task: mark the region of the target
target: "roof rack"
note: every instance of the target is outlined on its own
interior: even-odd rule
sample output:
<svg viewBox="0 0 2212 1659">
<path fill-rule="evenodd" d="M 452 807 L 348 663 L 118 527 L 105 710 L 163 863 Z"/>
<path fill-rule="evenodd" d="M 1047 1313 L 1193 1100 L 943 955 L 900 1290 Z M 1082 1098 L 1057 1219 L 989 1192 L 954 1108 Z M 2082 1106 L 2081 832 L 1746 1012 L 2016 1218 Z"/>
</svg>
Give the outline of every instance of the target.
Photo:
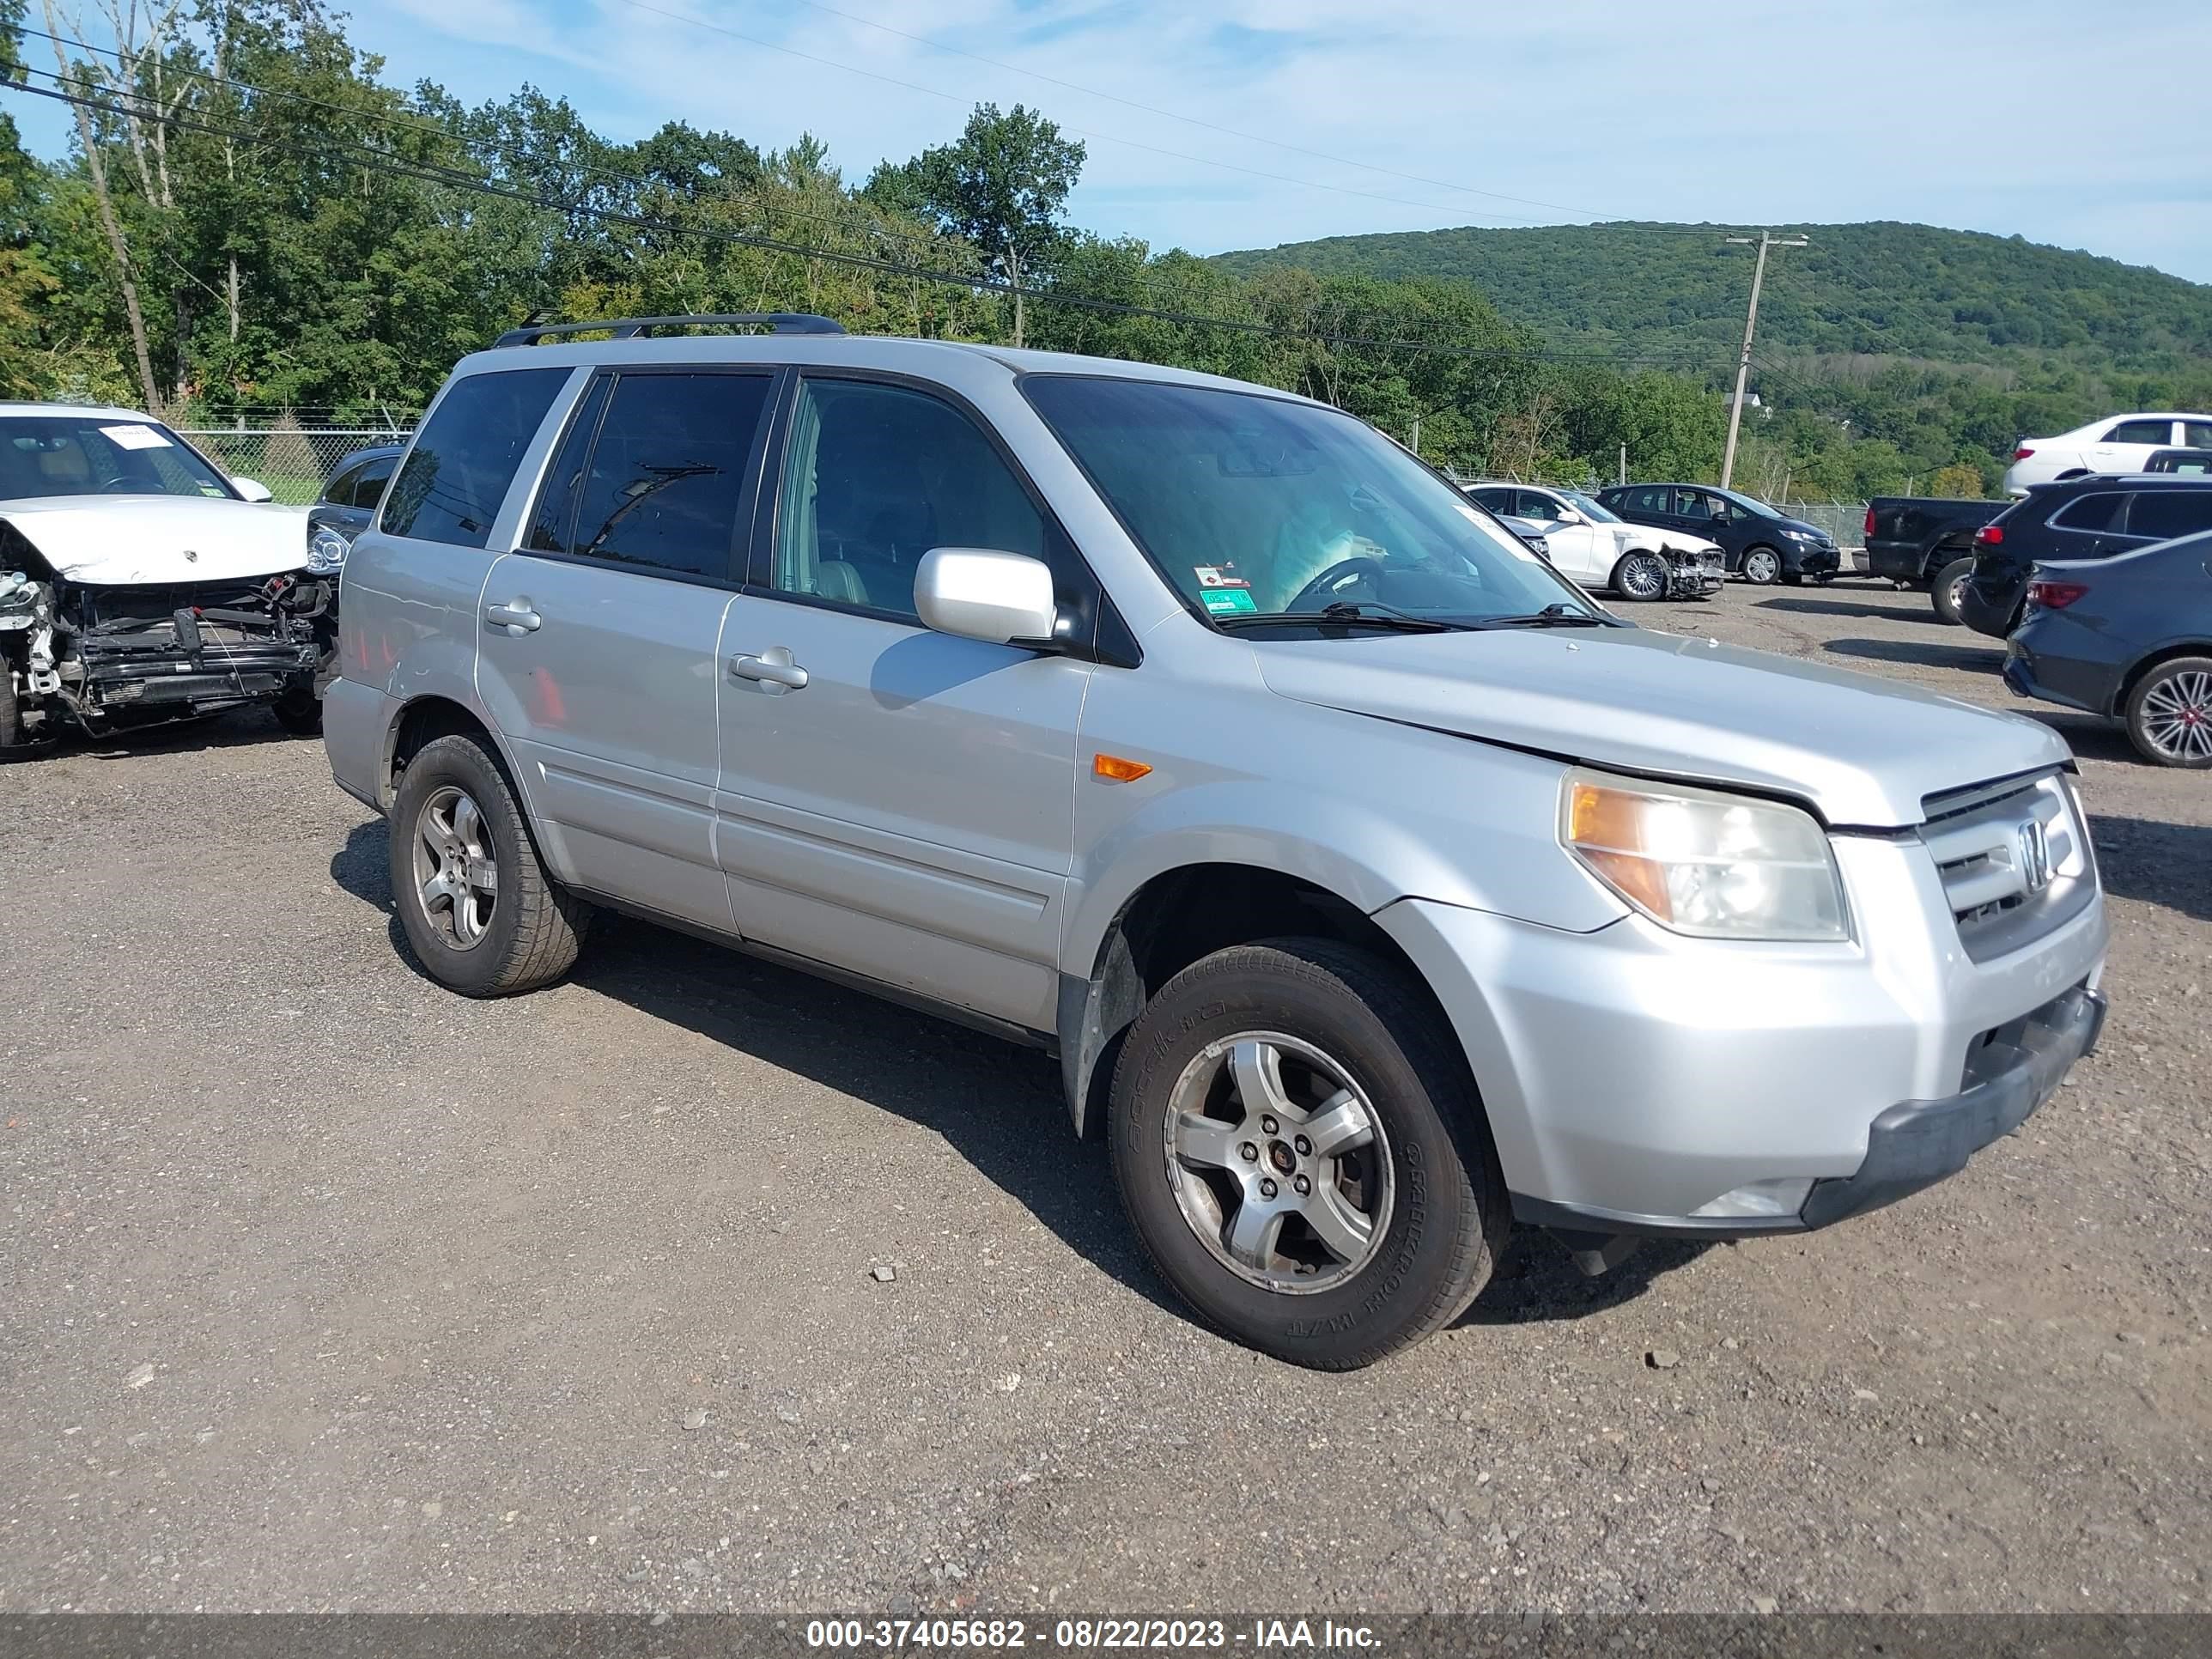
<svg viewBox="0 0 2212 1659">
<path fill-rule="evenodd" d="M 562 324 L 532 324 L 507 331 L 495 341 L 495 348 L 532 344 L 550 338 L 584 333 L 610 331 L 616 341 L 638 338 L 660 329 L 734 328 L 738 325 L 767 325 L 775 334 L 842 335 L 847 331 L 834 319 L 810 313 L 753 313 L 701 314 L 617 319 Z"/>
</svg>

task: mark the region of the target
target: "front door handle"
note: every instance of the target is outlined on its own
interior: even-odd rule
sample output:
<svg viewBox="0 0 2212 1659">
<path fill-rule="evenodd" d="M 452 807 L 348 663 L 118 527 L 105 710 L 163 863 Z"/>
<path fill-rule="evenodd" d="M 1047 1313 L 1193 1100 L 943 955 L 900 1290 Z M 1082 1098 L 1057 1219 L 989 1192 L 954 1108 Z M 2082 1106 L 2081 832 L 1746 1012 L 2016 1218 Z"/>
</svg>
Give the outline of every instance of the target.
<svg viewBox="0 0 2212 1659">
<path fill-rule="evenodd" d="M 526 599 L 519 599 L 504 605 L 487 606 L 483 618 L 489 626 L 504 629 L 512 637 L 538 629 L 544 619 L 529 604 Z"/>
<path fill-rule="evenodd" d="M 732 659 L 729 666 L 733 676 L 788 691 L 806 688 L 810 678 L 807 670 L 794 664 L 789 648 L 775 645 L 756 655 L 740 655 Z"/>
</svg>

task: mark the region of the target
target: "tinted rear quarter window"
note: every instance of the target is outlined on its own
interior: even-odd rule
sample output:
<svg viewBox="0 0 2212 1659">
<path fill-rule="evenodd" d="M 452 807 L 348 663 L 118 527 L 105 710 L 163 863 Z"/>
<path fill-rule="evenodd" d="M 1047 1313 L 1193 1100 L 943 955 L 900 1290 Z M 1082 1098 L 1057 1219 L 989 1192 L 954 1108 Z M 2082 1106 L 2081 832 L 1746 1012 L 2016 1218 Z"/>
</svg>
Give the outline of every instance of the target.
<svg viewBox="0 0 2212 1659">
<path fill-rule="evenodd" d="M 2128 518 L 2128 530 L 2131 535 L 2160 541 L 2212 529 L 2212 489 L 2172 489 L 2145 492 L 2136 496 Z"/>
<path fill-rule="evenodd" d="M 356 505 L 356 495 L 363 468 L 358 465 L 342 469 L 325 486 L 321 499 L 329 505 L 350 507 Z"/>
<path fill-rule="evenodd" d="M 2061 507 L 2049 520 L 2052 527 L 2085 532 L 2106 532 L 2114 527 L 2127 496 L 2121 492 L 2104 491 L 2085 495 Z"/>
<path fill-rule="evenodd" d="M 520 460 L 570 372 L 563 368 L 478 372 L 451 386 L 419 434 L 389 493 L 380 524 L 387 534 L 476 549 L 483 549 Z"/>
</svg>

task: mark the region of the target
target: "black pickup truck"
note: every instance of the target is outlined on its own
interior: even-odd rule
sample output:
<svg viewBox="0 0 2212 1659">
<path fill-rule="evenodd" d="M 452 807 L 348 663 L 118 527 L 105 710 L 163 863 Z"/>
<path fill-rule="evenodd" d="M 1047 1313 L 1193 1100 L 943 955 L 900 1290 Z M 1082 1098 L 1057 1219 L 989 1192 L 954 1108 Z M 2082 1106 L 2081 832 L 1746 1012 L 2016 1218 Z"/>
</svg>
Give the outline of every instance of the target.
<svg viewBox="0 0 2212 1659">
<path fill-rule="evenodd" d="M 1960 589 L 1973 567 L 1973 534 L 2010 504 L 2005 501 L 1877 497 L 1869 502 L 1863 526 L 1870 574 L 1905 585 L 1928 586 L 1937 614 L 1948 623 L 1959 623 Z"/>
</svg>

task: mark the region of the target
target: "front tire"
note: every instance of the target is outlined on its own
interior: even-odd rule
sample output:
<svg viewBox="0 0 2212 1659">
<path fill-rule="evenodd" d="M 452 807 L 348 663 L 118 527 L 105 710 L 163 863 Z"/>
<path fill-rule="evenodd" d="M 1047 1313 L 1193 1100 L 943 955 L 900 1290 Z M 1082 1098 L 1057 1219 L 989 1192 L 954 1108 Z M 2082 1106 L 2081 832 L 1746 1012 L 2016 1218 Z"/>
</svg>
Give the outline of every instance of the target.
<svg viewBox="0 0 2212 1659">
<path fill-rule="evenodd" d="M 1510 1227 L 1510 1207 L 1480 1107 L 1449 1027 L 1419 990 L 1375 956 L 1329 940 L 1296 938 L 1224 949 L 1184 969 L 1152 997 L 1133 1025 L 1115 1072 L 1109 1120 L 1115 1180 L 1134 1229 L 1157 1269 L 1201 1318 L 1234 1340 L 1294 1364 L 1324 1370 L 1354 1370 L 1418 1340 L 1455 1317 L 1486 1283 Z"/>
<path fill-rule="evenodd" d="M 2125 704 L 2125 720 L 2130 738 L 2143 757 L 2159 765 L 2193 769 L 2212 767 L 2212 657 L 2182 657 L 2158 665 L 2136 684 Z"/>
<path fill-rule="evenodd" d="M 1964 625 L 1962 609 L 1966 580 L 1974 568 L 1975 558 L 1968 556 L 1953 560 L 1942 567 L 1930 586 L 1931 602 L 1936 616 L 1948 624 Z"/>
<path fill-rule="evenodd" d="M 1619 562 L 1611 575 L 1609 586 L 1626 599 L 1640 603 L 1654 602 L 1666 598 L 1669 577 L 1664 562 L 1656 556 L 1647 551 L 1632 551 Z"/>
<path fill-rule="evenodd" d="M 295 690 L 286 692 L 272 703 L 271 711 L 280 726 L 289 734 L 299 737 L 313 737 L 320 734 L 323 724 L 323 710 L 321 702 L 312 689 Z"/>
<path fill-rule="evenodd" d="M 1779 580 L 1783 573 L 1783 562 L 1780 554 L 1770 546 L 1754 546 L 1746 551 L 1741 569 L 1744 580 L 1755 586 L 1771 586 Z"/>
<path fill-rule="evenodd" d="M 389 876 L 404 931 L 419 961 L 434 980 L 461 994 L 488 998 L 534 990 L 561 978 L 575 961 L 592 911 L 544 872 L 506 775 L 483 741 L 458 733 L 434 739 L 412 757 L 402 775 L 391 813 Z"/>
</svg>

